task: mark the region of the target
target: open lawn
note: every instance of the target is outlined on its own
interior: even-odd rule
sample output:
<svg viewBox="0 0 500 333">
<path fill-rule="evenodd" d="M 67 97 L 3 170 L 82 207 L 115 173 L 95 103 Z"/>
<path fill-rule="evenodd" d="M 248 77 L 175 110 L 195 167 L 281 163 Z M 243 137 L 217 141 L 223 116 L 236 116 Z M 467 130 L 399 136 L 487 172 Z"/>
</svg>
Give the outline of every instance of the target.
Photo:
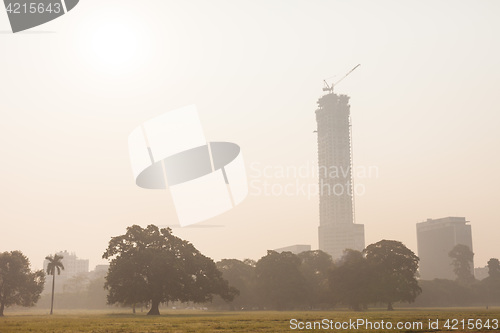
<svg viewBox="0 0 500 333">
<path fill-rule="evenodd" d="M 32 332 L 50 333 L 59 332 L 124 332 L 200 332 L 298 332 L 326 331 L 335 332 L 413 332 L 417 331 L 428 332 L 499 332 L 500 307 L 487 309 L 474 308 L 432 309 L 406 309 L 392 312 L 380 311 L 354 312 L 341 311 L 319 312 L 224 312 L 192 311 L 164 311 L 162 316 L 156 317 L 147 316 L 143 313 L 136 314 L 95 312 L 60 312 L 52 316 L 33 313 L 6 313 L 6 317 L 0 317 L 0 333 L 17 332 L 21 333 Z M 433 324 L 438 320 L 439 328 L 429 327 L 429 318 Z M 314 325 L 314 322 L 321 322 L 323 327 L 319 329 L 319 323 L 307 330 L 307 325 Z M 397 328 L 398 323 L 402 323 L 405 327 Z M 358 327 L 352 326 L 354 322 L 359 323 Z M 443 327 L 448 320 L 449 327 Z M 365 320 L 364 325 L 360 320 Z M 338 325 L 344 325 L 344 329 Z"/>
</svg>

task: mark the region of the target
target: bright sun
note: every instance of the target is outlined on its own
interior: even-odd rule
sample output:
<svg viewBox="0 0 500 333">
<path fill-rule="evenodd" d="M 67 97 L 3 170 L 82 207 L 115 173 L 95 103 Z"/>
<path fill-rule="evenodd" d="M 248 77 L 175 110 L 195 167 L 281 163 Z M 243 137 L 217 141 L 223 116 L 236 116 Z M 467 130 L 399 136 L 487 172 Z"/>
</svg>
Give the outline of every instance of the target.
<svg viewBox="0 0 500 333">
<path fill-rule="evenodd" d="M 85 57 L 85 61 L 91 66 L 103 71 L 124 72 L 134 70 L 146 61 L 149 56 L 150 51 L 149 38 L 143 24 L 139 23 L 136 17 L 127 12 L 118 11 L 114 7 L 112 11 L 104 11 L 94 12 L 92 16 L 87 18 L 89 24 L 83 24 L 80 34 L 80 46 L 81 56 Z"/>
</svg>

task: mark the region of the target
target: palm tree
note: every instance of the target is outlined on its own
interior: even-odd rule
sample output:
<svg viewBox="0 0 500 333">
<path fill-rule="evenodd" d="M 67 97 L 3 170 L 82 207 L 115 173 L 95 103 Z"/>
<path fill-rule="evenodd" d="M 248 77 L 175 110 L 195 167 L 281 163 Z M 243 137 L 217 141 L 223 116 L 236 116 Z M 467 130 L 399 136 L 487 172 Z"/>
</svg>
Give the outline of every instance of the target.
<svg viewBox="0 0 500 333">
<path fill-rule="evenodd" d="M 56 254 L 53 256 L 51 255 L 44 258 L 49 261 L 48 265 L 47 266 L 47 274 L 53 276 L 52 289 L 51 309 L 50 314 L 51 316 L 53 313 L 54 296 L 55 280 L 55 276 L 56 270 L 58 275 L 60 275 L 61 269 L 64 270 L 64 266 L 62 262 L 63 256 Z"/>
</svg>

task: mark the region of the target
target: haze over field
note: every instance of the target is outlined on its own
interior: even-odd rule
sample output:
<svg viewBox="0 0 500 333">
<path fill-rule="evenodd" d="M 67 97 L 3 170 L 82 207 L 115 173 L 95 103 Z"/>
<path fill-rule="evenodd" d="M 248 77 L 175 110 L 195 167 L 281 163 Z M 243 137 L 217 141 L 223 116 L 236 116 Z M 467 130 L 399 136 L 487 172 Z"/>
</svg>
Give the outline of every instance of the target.
<svg viewBox="0 0 500 333">
<path fill-rule="evenodd" d="M 207 139 L 235 142 L 241 146 L 251 186 L 249 197 L 238 207 L 205 223 L 224 227 L 174 229 L 174 234 L 193 243 L 202 253 L 213 258 L 261 258 L 267 250 L 300 243 L 317 247 L 318 198 L 298 191 L 293 195 L 263 195 L 264 184 L 296 184 L 296 176 L 276 173 L 285 168 L 306 170 L 298 184 L 316 184 L 316 175 L 311 174 L 317 159 L 315 110 L 324 79 L 335 75 L 339 78 L 359 62 L 363 65 L 335 90 L 350 95 L 353 124 L 354 165 L 359 170 L 374 168 L 368 178 L 358 174 L 356 181 L 366 191 L 356 197 L 356 221 L 365 225 L 366 245 L 385 238 L 400 240 L 416 252 L 415 222 L 447 216 L 464 216 L 471 221 L 476 266 L 484 266 L 490 257 L 499 257 L 500 213 L 496 206 L 500 184 L 500 146 L 498 88 L 500 84 L 499 1 L 295 1 L 174 1 L 86 0 L 66 16 L 29 32 L 13 35 L 5 32 L 10 29 L 6 13 L 0 10 L 0 115 L 1 162 L 0 252 L 20 249 L 29 257 L 34 267 L 41 268 L 44 256 L 59 250 L 75 251 L 80 258 L 90 258 L 91 267 L 102 262 L 101 257 L 110 238 L 124 233 L 127 225 L 170 225 L 178 223 L 169 192 L 139 189 L 135 184 L 130 167 L 127 144 L 128 134 L 147 119 L 184 105 L 197 104 Z"/>
</svg>

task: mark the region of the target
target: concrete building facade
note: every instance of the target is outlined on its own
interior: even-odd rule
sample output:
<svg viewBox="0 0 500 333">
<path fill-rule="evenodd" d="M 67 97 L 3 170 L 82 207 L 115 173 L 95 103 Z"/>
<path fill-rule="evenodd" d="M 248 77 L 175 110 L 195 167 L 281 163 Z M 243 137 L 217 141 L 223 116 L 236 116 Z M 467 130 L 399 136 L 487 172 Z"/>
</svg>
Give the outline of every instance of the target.
<svg viewBox="0 0 500 333">
<path fill-rule="evenodd" d="M 70 253 L 67 251 L 61 251 L 56 253 L 58 255 L 63 256 L 62 262 L 64 266 L 64 270 L 61 270 L 60 276 L 56 274 L 56 279 L 55 292 L 59 293 L 64 291 L 64 285 L 72 278 L 80 274 L 84 274 L 89 272 L 89 259 L 78 259 L 75 253 Z M 51 292 L 52 276 L 47 276 L 45 284 L 44 293 Z M 46 273 L 47 270 L 48 260 L 44 260 L 43 264 L 43 268 Z"/>
<path fill-rule="evenodd" d="M 364 225 L 354 223 L 352 172 L 351 130 L 349 97 L 345 95 L 338 95 L 331 91 L 318 100 L 318 108 L 316 112 L 318 143 L 318 167 L 320 202 L 319 249 L 331 255 L 334 260 L 340 259 L 345 249 L 363 250 L 365 246 L 364 231 Z"/>
<path fill-rule="evenodd" d="M 419 272 L 420 270 L 420 278 L 425 280 L 440 279 L 449 279 L 453 280 L 456 278 L 452 264 L 452 260 L 449 256 L 449 252 L 458 244 L 462 244 L 468 246 L 472 252 L 473 250 L 471 226 L 465 217 L 448 217 L 437 219 L 427 219 L 427 221 L 416 224 L 417 234 L 418 255 L 420 259 Z M 471 266 L 471 271 L 475 267 L 472 261 Z"/>
</svg>

